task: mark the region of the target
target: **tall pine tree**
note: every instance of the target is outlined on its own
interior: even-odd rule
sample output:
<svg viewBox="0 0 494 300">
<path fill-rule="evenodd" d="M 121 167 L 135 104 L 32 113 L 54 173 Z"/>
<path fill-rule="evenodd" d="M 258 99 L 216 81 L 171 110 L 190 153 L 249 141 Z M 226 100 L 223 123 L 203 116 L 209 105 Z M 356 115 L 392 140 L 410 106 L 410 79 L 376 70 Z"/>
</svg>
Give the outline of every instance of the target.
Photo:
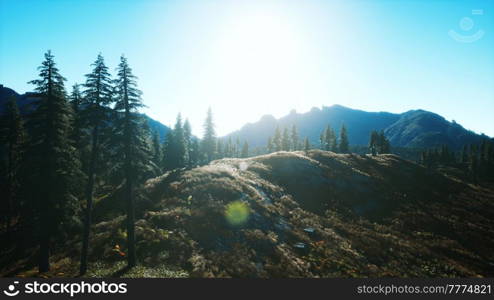
<svg viewBox="0 0 494 300">
<path fill-rule="evenodd" d="M 83 93 L 82 105 L 83 109 L 81 113 L 85 123 L 90 132 L 90 149 L 87 179 L 85 194 L 86 203 L 83 235 L 80 268 L 80 274 L 83 275 L 87 272 L 87 260 L 89 244 L 90 229 L 92 221 L 92 213 L 94 189 L 98 161 L 100 161 L 100 152 L 107 147 L 101 147 L 102 139 L 102 127 L 108 126 L 111 114 L 112 93 L 113 89 L 112 82 L 108 69 L 105 64 L 103 56 L 99 54 L 95 62 L 91 65 L 93 68 L 92 72 L 86 75 L 86 82 L 84 85 L 85 89 Z"/>
<path fill-rule="evenodd" d="M 117 157 L 121 157 L 119 165 L 123 173 L 124 183 L 124 191 L 127 214 L 126 222 L 127 228 L 127 245 L 128 249 L 127 254 L 128 266 L 132 267 L 136 265 L 135 239 L 135 225 L 134 206 L 135 188 L 142 180 L 143 171 L 148 168 L 150 156 L 144 124 L 142 117 L 137 114 L 139 108 L 143 107 L 141 96 L 141 92 L 137 87 L 136 77 L 133 75 L 126 58 L 122 55 L 117 71 L 117 79 L 115 80 L 116 102 L 114 108 L 117 114 L 114 129 L 115 142 L 117 150 Z"/>
<path fill-rule="evenodd" d="M 191 165 L 192 167 L 190 155 L 191 157 L 192 137 L 192 131 L 190 123 L 188 119 L 186 119 L 183 125 L 183 129 L 185 148 L 185 162 L 186 166 L 191 167 Z"/>
<path fill-rule="evenodd" d="M 82 92 L 80 90 L 80 84 L 73 84 L 72 91 L 70 97 L 70 103 L 73 113 L 73 121 L 72 128 L 71 139 L 74 143 L 74 146 L 79 153 L 79 156 L 82 157 L 83 155 L 83 149 L 86 143 L 85 139 L 86 135 L 84 129 L 84 122 L 83 117 L 81 111 L 83 100 Z"/>
<path fill-rule="evenodd" d="M 39 79 L 31 81 L 41 98 L 37 103 L 37 108 L 30 116 L 28 124 L 31 136 L 26 156 L 29 172 L 25 182 L 30 186 L 25 188 L 29 193 L 29 199 L 34 213 L 39 242 L 39 272 L 47 272 L 50 268 L 50 249 L 52 238 L 58 234 L 65 217 L 71 214 L 70 210 L 74 192 L 77 188 L 77 180 L 80 176 L 80 164 L 73 146 L 73 142 L 69 138 L 71 132 L 72 110 L 66 99 L 64 84 L 65 78 L 61 76 L 54 60 L 54 57 L 49 50 L 45 55 L 45 59 L 39 68 Z"/>
<path fill-rule="evenodd" d="M 202 151 L 205 156 L 206 162 L 207 164 L 214 159 L 216 154 L 216 135 L 214 127 L 213 117 L 211 107 L 208 110 L 206 119 L 204 125 L 204 135 L 202 141 Z"/>
<path fill-rule="evenodd" d="M 153 163 L 157 166 L 159 166 L 161 161 L 162 153 L 161 145 L 160 140 L 160 135 L 158 130 L 153 130 L 152 133 L 151 145 L 152 151 L 152 159 Z"/>
<path fill-rule="evenodd" d="M 170 154 L 168 153 L 170 161 L 172 168 L 182 168 L 185 166 L 186 152 L 186 143 L 183 126 L 180 112 L 177 116 L 176 122 L 173 131 L 173 141 Z"/>
<path fill-rule="evenodd" d="M 336 134 L 333 128 L 331 128 L 330 133 L 331 131 L 330 146 L 330 151 L 334 152 L 338 152 L 339 147 L 338 146 L 336 135 Z"/>
<path fill-rule="evenodd" d="M 282 143 L 282 150 L 285 151 L 290 151 L 290 143 L 291 145 L 290 137 L 289 133 L 288 128 L 284 128 L 282 138 L 281 145 Z"/>
<path fill-rule="evenodd" d="M 299 137 L 297 128 L 295 124 L 292 125 L 291 136 L 291 140 L 292 144 L 291 146 L 291 150 L 295 151 L 299 150 L 300 146 L 299 145 Z"/>
<path fill-rule="evenodd" d="M 349 143 L 347 130 L 345 125 L 343 124 L 340 131 L 340 142 L 339 149 L 341 153 L 348 153 L 350 149 L 349 148 Z"/>
<path fill-rule="evenodd" d="M 378 151 L 378 147 L 379 135 L 377 131 L 376 130 L 372 130 L 370 136 L 369 147 L 370 153 L 371 151 L 372 156 L 376 156 L 376 155 Z"/>
<path fill-rule="evenodd" d="M 276 127 L 274 136 L 273 137 L 273 142 L 274 150 L 275 152 L 283 150 L 282 149 L 282 141 L 281 132 L 279 127 Z"/>
</svg>

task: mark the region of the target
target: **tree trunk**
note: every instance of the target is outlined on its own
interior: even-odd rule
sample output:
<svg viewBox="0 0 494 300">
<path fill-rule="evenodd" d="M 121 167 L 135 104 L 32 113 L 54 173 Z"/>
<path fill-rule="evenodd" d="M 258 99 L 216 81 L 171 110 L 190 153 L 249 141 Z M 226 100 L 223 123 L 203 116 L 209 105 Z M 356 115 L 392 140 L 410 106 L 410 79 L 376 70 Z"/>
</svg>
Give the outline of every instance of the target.
<svg viewBox="0 0 494 300">
<path fill-rule="evenodd" d="M 43 233 L 41 237 L 40 243 L 39 254 L 39 271 L 40 273 L 49 271 L 50 269 L 49 256 L 50 258 L 50 235 L 46 233 Z M 46 230 L 48 229 L 43 229 Z"/>
<path fill-rule="evenodd" d="M 8 171 L 7 186 L 7 206 L 6 227 L 6 231 L 10 233 L 10 227 L 13 217 L 13 183 L 14 185 L 13 174 L 14 149 L 12 141 L 9 144 L 8 164 L 8 168 L 7 173 Z"/>
<path fill-rule="evenodd" d="M 131 117 L 128 102 L 127 92 L 125 96 L 126 101 L 125 114 L 125 118 L 126 118 L 124 131 L 125 141 L 125 176 L 126 178 L 125 189 L 127 208 L 127 225 L 128 263 L 128 267 L 133 268 L 136 264 L 135 241 L 135 230 L 134 221 L 135 223 L 132 183 L 133 175 L 131 163 L 132 158 L 131 147 L 132 140 L 130 126 L 130 119 Z"/>
<path fill-rule="evenodd" d="M 89 243 L 90 229 L 92 221 L 92 216 L 93 194 L 94 187 L 95 167 L 97 157 L 98 135 L 98 126 L 96 125 L 93 129 L 92 136 L 92 140 L 91 159 L 89 169 L 89 173 L 87 186 L 86 191 L 86 199 L 87 203 L 86 207 L 85 216 L 83 236 L 81 255 L 80 268 L 80 275 L 84 275 L 87 271 L 87 264 Z"/>
<path fill-rule="evenodd" d="M 135 241 L 135 228 L 134 224 L 135 220 L 134 211 L 134 207 L 132 191 L 132 184 L 129 177 L 127 177 L 127 181 L 125 187 L 125 191 L 127 199 L 127 232 L 128 254 L 128 266 L 133 268 L 136 264 Z"/>
</svg>

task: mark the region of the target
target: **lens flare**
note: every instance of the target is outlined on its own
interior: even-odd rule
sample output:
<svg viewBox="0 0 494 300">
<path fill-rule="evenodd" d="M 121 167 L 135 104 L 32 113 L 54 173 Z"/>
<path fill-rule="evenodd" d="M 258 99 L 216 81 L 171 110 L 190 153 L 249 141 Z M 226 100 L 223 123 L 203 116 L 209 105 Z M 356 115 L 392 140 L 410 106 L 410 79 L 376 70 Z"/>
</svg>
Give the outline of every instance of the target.
<svg viewBox="0 0 494 300">
<path fill-rule="evenodd" d="M 250 209 L 248 205 L 244 202 L 240 201 L 235 201 L 228 204 L 225 209 L 225 217 L 228 223 L 234 226 L 239 226 L 247 222 L 248 219 L 250 214 Z"/>
</svg>

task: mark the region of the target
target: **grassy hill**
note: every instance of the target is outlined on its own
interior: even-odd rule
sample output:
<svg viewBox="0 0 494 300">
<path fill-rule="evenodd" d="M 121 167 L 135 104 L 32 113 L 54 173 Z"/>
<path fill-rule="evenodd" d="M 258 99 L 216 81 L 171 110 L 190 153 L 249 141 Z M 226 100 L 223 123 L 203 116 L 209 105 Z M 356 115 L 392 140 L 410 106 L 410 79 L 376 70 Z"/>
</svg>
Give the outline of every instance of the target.
<svg viewBox="0 0 494 300">
<path fill-rule="evenodd" d="M 171 277 L 380 277 L 459 277 L 494 276 L 494 191 L 491 186 L 473 186 L 452 175 L 435 172 L 393 155 L 363 156 L 313 150 L 306 152 L 281 152 L 244 159 L 222 159 L 205 166 L 189 170 L 176 170 L 148 181 L 144 188 L 144 197 L 138 201 L 137 251 L 141 266 L 131 271 L 121 270 L 125 257 L 125 221 L 118 211 L 121 202 L 118 191 L 99 198 L 96 205 L 98 223 L 93 227 L 90 276 Z M 53 270 L 44 276 L 76 276 L 78 262 L 79 236 L 57 248 Z M 15 262 L 6 254 L 2 254 L 5 266 L 0 275 L 37 276 L 31 256 Z"/>
</svg>

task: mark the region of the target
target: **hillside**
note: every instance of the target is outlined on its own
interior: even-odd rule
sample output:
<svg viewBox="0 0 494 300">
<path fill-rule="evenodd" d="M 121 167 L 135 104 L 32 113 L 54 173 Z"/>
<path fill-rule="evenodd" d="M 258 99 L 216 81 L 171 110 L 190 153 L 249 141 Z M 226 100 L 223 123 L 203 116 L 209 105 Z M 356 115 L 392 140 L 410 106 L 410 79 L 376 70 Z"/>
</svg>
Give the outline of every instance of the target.
<svg viewBox="0 0 494 300">
<path fill-rule="evenodd" d="M 383 130 L 394 147 L 427 148 L 439 146 L 446 144 L 452 149 L 458 150 L 465 144 L 478 143 L 483 137 L 471 131 L 467 130 L 455 122 L 449 122 L 441 116 L 434 113 L 422 110 L 414 110 L 399 114 L 395 114 L 384 112 L 368 112 L 349 108 L 339 105 L 334 105 L 329 107 L 315 108 L 308 112 L 300 114 L 293 111 L 288 115 L 277 120 L 269 115 L 264 116 L 257 122 L 247 124 L 237 131 L 227 136 L 238 137 L 242 140 L 246 140 L 251 147 L 265 146 L 268 138 L 273 135 L 276 127 L 282 128 L 286 127 L 290 128 L 295 123 L 302 138 L 307 136 L 312 144 L 319 145 L 319 137 L 321 132 L 328 124 L 338 131 L 344 122 L 348 129 L 350 144 L 355 145 L 367 145 L 369 141 L 369 135 L 372 130 Z"/>
<path fill-rule="evenodd" d="M 11 89 L 0 84 L 0 114 L 2 114 L 5 108 L 7 103 L 12 97 L 16 99 L 19 109 L 21 113 L 29 113 L 32 109 L 31 104 L 39 99 L 36 94 L 31 92 L 23 94 L 19 94 L 15 91 Z"/>
<path fill-rule="evenodd" d="M 205 166 L 187 170 L 177 170 L 147 181 L 144 190 L 145 197 L 138 201 L 137 252 L 142 266 L 128 274 L 118 270 L 124 263 L 125 254 L 119 249 L 125 249 L 124 216 L 106 211 L 123 205 L 118 191 L 100 198 L 96 204 L 97 219 L 92 240 L 90 276 L 202 277 L 407 277 L 494 276 L 494 192 L 492 188 L 469 185 L 454 177 L 425 169 L 421 166 L 393 155 L 367 156 L 340 154 L 317 150 L 307 152 L 281 152 L 244 159 L 222 159 Z M 77 267 L 79 236 L 68 245 L 58 249 L 53 270 L 48 276 L 75 276 Z M 36 276 L 27 259 L 25 268 L 19 268 L 18 263 L 11 264 L 0 273 L 9 275 Z M 13 260 L 3 254 L 3 260 Z"/>
<path fill-rule="evenodd" d="M 449 122 L 439 115 L 422 110 L 413 110 L 402 114 L 397 121 L 385 129 L 385 133 L 388 137 L 393 145 L 405 147 L 430 147 L 434 146 L 447 145 L 453 149 L 461 149 L 462 146 L 477 143 L 483 138 L 487 138 L 486 136 L 478 135 L 470 131 L 465 130 L 463 127 L 455 122 Z"/>
</svg>

